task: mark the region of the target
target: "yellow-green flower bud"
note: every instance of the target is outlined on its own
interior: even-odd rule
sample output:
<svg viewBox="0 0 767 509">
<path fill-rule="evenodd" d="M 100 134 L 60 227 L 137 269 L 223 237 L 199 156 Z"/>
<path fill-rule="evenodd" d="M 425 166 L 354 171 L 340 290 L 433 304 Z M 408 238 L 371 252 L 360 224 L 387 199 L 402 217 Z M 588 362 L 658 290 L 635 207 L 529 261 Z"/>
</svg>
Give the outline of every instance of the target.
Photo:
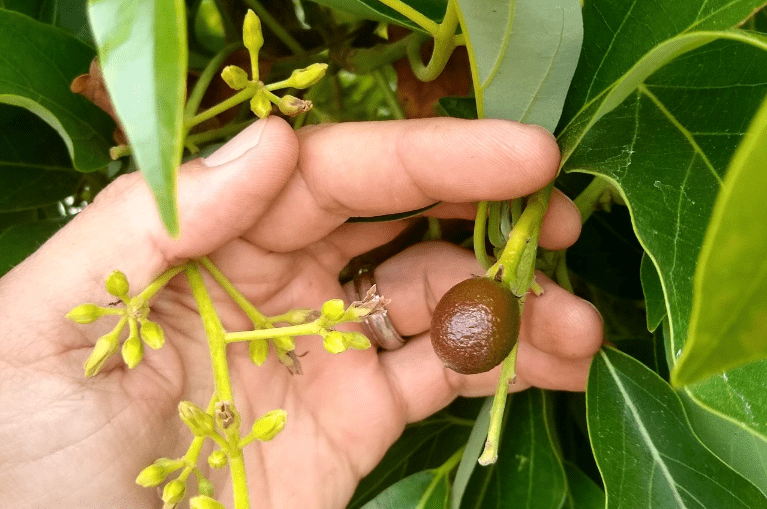
<svg viewBox="0 0 767 509">
<path fill-rule="evenodd" d="M 258 366 L 262 366 L 267 358 L 269 350 L 269 345 L 268 340 L 262 339 L 257 339 L 249 341 L 249 352 L 252 362 Z"/>
<path fill-rule="evenodd" d="M 85 304 L 81 304 L 70 311 L 65 317 L 72 321 L 81 324 L 88 324 L 107 314 L 106 310 L 98 305 L 89 303 Z"/>
<path fill-rule="evenodd" d="M 261 92 L 257 92 L 252 98 L 250 102 L 250 107 L 254 114 L 260 118 L 265 118 L 271 113 L 272 105 L 266 94 Z"/>
<path fill-rule="evenodd" d="M 105 285 L 107 292 L 116 297 L 123 297 L 127 296 L 129 289 L 129 284 L 125 275 L 125 274 L 118 270 L 111 273 L 106 280 Z"/>
<path fill-rule="evenodd" d="M 163 490 L 162 500 L 166 505 L 178 504 L 183 499 L 185 492 L 185 482 L 179 479 L 176 479 L 166 484 Z"/>
<path fill-rule="evenodd" d="M 157 486 L 163 482 L 169 474 L 178 469 L 183 465 L 179 460 L 172 460 L 168 458 L 160 458 L 151 465 L 142 470 L 134 481 L 141 486 L 146 487 L 150 487 Z"/>
<path fill-rule="evenodd" d="M 253 11 L 249 9 L 244 19 L 243 32 L 243 41 L 244 45 L 253 56 L 257 55 L 263 45 L 264 41 L 260 19 Z"/>
<path fill-rule="evenodd" d="M 323 341 L 323 345 L 326 350 L 331 353 L 336 354 L 346 351 L 347 347 L 346 343 L 344 339 L 343 333 L 336 331 L 331 331 L 324 337 Z"/>
<path fill-rule="evenodd" d="M 369 339 L 363 334 L 359 332 L 349 332 L 344 334 L 344 341 L 346 345 L 350 348 L 358 350 L 363 350 L 367 349 L 371 347 L 371 343 Z"/>
<path fill-rule="evenodd" d="M 245 89 L 248 84 L 248 75 L 243 69 L 235 65 L 231 65 L 224 68 L 221 74 L 222 78 L 226 82 L 228 86 L 235 90 Z"/>
<path fill-rule="evenodd" d="M 275 346 L 285 352 L 294 350 L 296 345 L 295 344 L 295 339 L 291 336 L 277 336 L 273 338 Z"/>
<path fill-rule="evenodd" d="M 321 312 L 322 316 L 328 320 L 336 322 L 342 319 L 344 315 L 346 308 L 343 300 L 339 299 L 333 299 L 327 301 L 322 305 Z"/>
<path fill-rule="evenodd" d="M 286 322 L 292 325 L 297 325 L 306 323 L 314 320 L 318 318 L 320 314 L 316 310 L 312 309 L 293 309 L 288 312 L 284 315 Z"/>
<path fill-rule="evenodd" d="M 182 420 L 190 429 L 195 436 L 209 436 L 216 433 L 214 417 L 207 413 L 195 404 L 188 401 L 181 401 L 178 406 L 179 414 Z"/>
<path fill-rule="evenodd" d="M 216 500 L 208 496 L 204 495 L 199 495 L 190 499 L 190 509 L 225 509 L 225 506 Z"/>
<path fill-rule="evenodd" d="M 325 74 L 328 64 L 320 63 L 315 63 L 303 69 L 294 70 L 288 80 L 289 86 L 299 89 L 305 89 L 319 82 Z"/>
<path fill-rule="evenodd" d="M 282 431 L 285 425 L 287 414 L 285 410 L 280 409 L 276 409 L 268 412 L 255 421 L 251 433 L 255 438 L 261 441 L 271 441 L 278 433 Z"/>
<path fill-rule="evenodd" d="M 89 357 L 84 364 L 85 376 L 89 378 L 98 374 L 109 357 L 116 353 L 119 347 L 119 336 L 122 331 L 122 327 L 118 326 L 112 331 L 99 338 L 96 343 Z"/>
<path fill-rule="evenodd" d="M 228 462 L 228 457 L 226 453 L 222 450 L 217 450 L 208 455 L 208 463 L 211 468 L 223 468 Z"/>
<path fill-rule="evenodd" d="M 210 481 L 204 477 L 198 477 L 198 493 L 203 496 L 213 497 L 214 493 L 214 487 L 211 481 Z"/>
<path fill-rule="evenodd" d="M 138 365 L 143 358 L 143 345 L 138 335 L 132 335 L 122 344 L 122 356 L 125 363 L 131 370 Z"/>
<path fill-rule="evenodd" d="M 141 339 L 151 348 L 155 350 L 159 349 L 164 345 L 165 339 L 164 332 L 160 325 L 155 322 L 145 319 L 140 320 L 140 331 Z"/>
<path fill-rule="evenodd" d="M 280 112 L 288 116 L 295 116 L 308 111 L 312 108 L 313 105 L 311 101 L 299 99 L 299 98 L 289 95 L 284 95 L 277 104 Z"/>
</svg>

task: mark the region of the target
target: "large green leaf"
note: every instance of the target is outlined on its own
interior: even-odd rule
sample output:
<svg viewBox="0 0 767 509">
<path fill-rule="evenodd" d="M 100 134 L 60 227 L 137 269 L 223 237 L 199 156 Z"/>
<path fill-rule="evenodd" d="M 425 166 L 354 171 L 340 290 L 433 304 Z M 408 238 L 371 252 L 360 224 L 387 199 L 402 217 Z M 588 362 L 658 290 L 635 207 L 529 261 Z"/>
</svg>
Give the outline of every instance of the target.
<svg viewBox="0 0 767 509">
<path fill-rule="evenodd" d="M 4 213 L 41 207 L 58 201 L 73 194 L 83 175 L 73 170 L 66 146 L 56 132 L 42 120 L 33 114 L 24 110 L 13 111 L 14 119 L 13 123 L 0 126 L 0 205 L 0 213 Z M 3 105 L 2 112 L 18 109 Z"/>
<path fill-rule="evenodd" d="M 312 0 L 317 3 L 353 14 L 361 18 L 396 24 L 417 30 L 422 31 L 419 26 L 398 12 L 388 7 L 377 0 Z M 447 0 L 404 0 L 404 3 L 412 7 L 417 11 L 436 22 L 441 22 L 446 10 Z"/>
<path fill-rule="evenodd" d="M 667 315 L 666 307 L 662 283 L 657 271 L 650 258 L 645 254 L 642 258 L 640 269 L 640 275 L 646 306 L 646 314 L 648 330 L 654 332 Z"/>
<path fill-rule="evenodd" d="M 633 66 L 649 52 L 664 41 L 678 35 L 694 31 L 723 29 L 735 26 L 747 18 L 760 6 L 765 4 L 765 0 L 689 0 L 659 3 L 655 0 L 612 1 L 608 0 L 585 0 L 583 10 L 584 31 L 587 35 L 563 112 L 563 122 L 567 124 L 588 102 L 597 98 L 625 75 Z"/>
<path fill-rule="evenodd" d="M 685 385 L 711 375 L 767 356 L 767 237 L 764 230 L 764 220 L 767 215 L 767 102 L 765 101 L 753 121 L 731 162 L 715 205 L 701 250 L 695 273 L 692 315 L 690 319 L 689 336 L 672 374 L 672 382 L 676 385 Z"/>
<path fill-rule="evenodd" d="M 539 389 L 530 389 L 511 396 L 505 415 L 498 460 L 494 465 L 475 469 L 463 499 L 463 508 L 505 508 L 524 507 L 528 509 L 559 509 L 565 501 L 567 486 L 564 469 L 556 443 L 556 436 L 551 415 L 552 407 L 551 394 Z"/>
<path fill-rule="evenodd" d="M 478 112 L 481 118 L 502 118 L 540 125 L 553 132 L 559 120 L 565 97 L 578 60 L 583 34 L 580 2 L 574 0 L 457 0 L 461 25 L 470 59 Z"/>
<path fill-rule="evenodd" d="M 587 411 L 590 436 L 596 459 L 604 480 L 607 497 L 607 508 L 624 507 L 670 508 L 755 509 L 767 507 L 767 498 L 752 484 L 734 471 L 702 445 L 692 432 L 681 402 L 670 386 L 638 361 L 613 349 L 602 349 L 592 362 L 587 385 Z"/>
<path fill-rule="evenodd" d="M 26 258 L 40 246 L 67 222 L 63 218 L 24 223 L 20 223 L 0 231 L 0 277 Z"/>
<path fill-rule="evenodd" d="M 364 505 L 362 509 L 447 509 L 449 505 L 450 493 L 447 477 L 434 470 L 429 470 L 416 473 L 399 481 L 385 490 L 374 499 Z"/>
<path fill-rule="evenodd" d="M 472 429 L 473 421 L 456 417 L 446 412 L 442 412 L 423 421 L 410 425 L 399 439 L 388 451 L 376 468 L 361 481 L 348 506 L 349 509 L 358 508 L 375 497 L 387 487 L 397 483 L 400 479 L 426 469 L 435 468 L 443 464 L 455 451 L 466 443 Z"/>
<path fill-rule="evenodd" d="M 171 234 L 178 234 L 178 215 L 176 201 L 176 172 L 181 160 L 184 130 L 183 121 L 187 66 L 187 50 L 185 8 L 183 0 L 89 0 L 88 12 L 106 84 L 132 149 L 133 157 L 153 192 L 163 221 Z"/>
<path fill-rule="evenodd" d="M 63 30 L 36 21 L 20 13 L 0 9 L 0 103 L 23 107 L 36 114 L 56 130 L 65 143 L 76 169 L 80 171 L 92 171 L 105 167 L 110 161 L 108 154 L 114 123 L 106 114 L 84 98 L 71 92 L 68 87 L 75 77 L 87 71 L 94 55 L 92 49 Z"/>
<path fill-rule="evenodd" d="M 692 400 L 684 391 L 680 395 L 695 432 L 699 439 L 716 455 L 744 477 L 756 485 L 763 493 L 767 494 L 767 441 L 762 437 L 726 419 L 703 408 Z"/>
<path fill-rule="evenodd" d="M 3 0 L 0 3 L 0 8 L 21 12 L 22 13 L 44 23 L 51 24 L 54 22 L 57 12 L 57 0 Z"/>
<path fill-rule="evenodd" d="M 564 466 L 567 478 L 568 489 L 567 500 L 565 507 L 569 509 L 605 509 L 605 493 L 600 487 L 576 466 L 569 462 L 565 462 Z"/>
</svg>

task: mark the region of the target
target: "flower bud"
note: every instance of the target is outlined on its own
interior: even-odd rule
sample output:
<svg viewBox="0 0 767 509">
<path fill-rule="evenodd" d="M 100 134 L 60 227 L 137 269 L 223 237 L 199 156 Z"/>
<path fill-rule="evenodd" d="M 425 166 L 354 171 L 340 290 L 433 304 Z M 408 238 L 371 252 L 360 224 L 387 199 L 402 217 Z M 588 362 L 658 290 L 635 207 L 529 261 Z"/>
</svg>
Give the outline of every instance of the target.
<svg viewBox="0 0 767 509">
<path fill-rule="evenodd" d="M 343 300 L 339 299 L 333 299 L 325 302 L 322 306 L 321 310 L 322 316 L 328 320 L 335 322 L 339 321 L 343 318 L 346 308 Z"/>
<path fill-rule="evenodd" d="M 95 304 L 86 303 L 88 304 L 81 304 L 70 311 L 65 317 L 72 321 L 81 324 L 88 324 L 107 314 L 103 308 Z"/>
<path fill-rule="evenodd" d="M 168 458 L 160 458 L 151 465 L 142 470 L 134 481 L 141 486 L 146 487 L 150 487 L 157 486 L 163 482 L 169 474 L 181 467 L 181 462 L 177 460 L 172 460 Z"/>
<path fill-rule="evenodd" d="M 287 414 L 285 410 L 280 409 L 276 409 L 268 412 L 255 421 L 251 433 L 255 438 L 261 441 L 271 441 L 278 433 L 282 431 L 285 425 Z"/>
<path fill-rule="evenodd" d="M 262 339 L 256 339 L 249 342 L 249 352 L 252 362 L 258 366 L 262 366 L 266 359 L 268 355 L 269 349 L 269 345 L 268 340 Z"/>
<path fill-rule="evenodd" d="M 235 65 L 231 65 L 224 68 L 221 74 L 221 76 L 230 88 L 237 90 L 245 89 L 248 84 L 248 74 L 241 68 Z"/>
<path fill-rule="evenodd" d="M 122 331 L 122 327 L 118 325 L 114 330 L 106 334 L 98 339 L 89 357 L 84 364 L 85 376 L 90 377 L 94 376 L 99 373 L 107 359 L 117 352 L 119 345 L 119 336 Z"/>
<path fill-rule="evenodd" d="M 271 103 L 266 95 L 261 92 L 257 92 L 252 98 L 250 104 L 251 109 L 255 115 L 260 118 L 264 118 L 268 116 L 271 112 Z"/>
<path fill-rule="evenodd" d="M 163 490 L 162 500 L 166 505 L 178 504 L 183 499 L 185 492 L 185 482 L 177 479 L 166 484 Z"/>
<path fill-rule="evenodd" d="M 312 102 L 307 100 L 303 100 L 290 95 L 284 95 L 277 104 L 277 105 L 281 113 L 288 116 L 295 116 L 308 111 L 312 108 Z"/>
<path fill-rule="evenodd" d="M 198 477 L 198 493 L 203 496 L 213 497 L 214 493 L 214 487 L 211 481 L 203 477 Z"/>
<path fill-rule="evenodd" d="M 316 310 L 312 309 L 294 309 L 285 314 L 285 321 L 293 325 L 297 325 L 306 323 L 314 320 L 318 318 L 319 314 Z"/>
<path fill-rule="evenodd" d="M 350 348 L 357 350 L 363 350 L 367 349 L 371 347 L 371 343 L 369 339 L 363 334 L 359 332 L 349 332 L 343 334 L 345 344 Z"/>
<path fill-rule="evenodd" d="M 299 89 L 305 89 L 315 84 L 322 79 L 329 64 L 321 63 L 315 63 L 303 69 L 294 70 L 288 80 L 289 86 Z"/>
<path fill-rule="evenodd" d="M 347 347 L 346 343 L 344 339 L 343 333 L 336 331 L 331 331 L 324 337 L 323 341 L 323 345 L 326 350 L 331 353 L 336 354 L 346 351 Z"/>
<path fill-rule="evenodd" d="M 132 335 L 122 344 L 122 356 L 125 363 L 131 370 L 138 365 L 143 358 L 143 345 L 138 335 Z"/>
<path fill-rule="evenodd" d="M 285 352 L 294 350 L 296 345 L 295 344 L 295 339 L 291 336 L 277 336 L 273 338 L 275 346 Z"/>
<path fill-rule="evenodd" d="M 260 50 L 264 42 L 260 19 L 253 11 L 249 9 L 244 19 L 243 32 L 243 41 L 244 45 L 252 55 L 256 55 Z"/>
<path fill-rule="evenodd" d="M 228 457 L 226 453 L 222 450 L 217 450 L 208 455 L 208 463 L 211 468 L 223 468 L 228 462 Z"/>
<path fill-rule="evenodd" d="M 215 433 L 215 422 L 213 417 L 196 405 L 188 401 L 181 401 L 178 406 L 179 414 L 182 420 L 190 429 L 195 436 L 209 436 Z"/>
<path fill-rule="evenodd" d="M 165 339 L 164 332 L 160 325 L 152 321 L 143 318 L 140 322 L 140 331 L 141 339 L 151 348 L 155 350 L 159 349 L 164 345 Z"/>
<path fill-rule="evenodd" d="M 190 509 L 225 509 L 225 506 L 216 500 L 208 496 L 204 495 L 199 495 L 190 499 L 189 503 L 190 505 Z"/>
<path fill-rule="evenodd" d="M 125 275 L 125 274 L 118 270 L 111 273 L 106 280 L 105 285 L 107 292 L 116 297 L 123 297 L 127 296 L 129 289 L 129 284 Z"/>
</svg>

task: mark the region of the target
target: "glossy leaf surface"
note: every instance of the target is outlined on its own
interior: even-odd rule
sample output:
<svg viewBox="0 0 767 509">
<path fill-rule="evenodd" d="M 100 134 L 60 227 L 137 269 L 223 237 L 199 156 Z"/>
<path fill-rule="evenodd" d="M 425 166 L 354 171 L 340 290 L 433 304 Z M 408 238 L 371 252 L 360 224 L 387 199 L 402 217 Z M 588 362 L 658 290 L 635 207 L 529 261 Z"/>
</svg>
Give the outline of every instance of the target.
<svg viewBox="0 0 767 509">
<path fill-rule="evenodd" d="M 767 356 L 767 238 L 763 223 L 767 215 L 767 102 L 764 102 L 740 145 L 731 162 L 715 205 L 698 261 L 695 276 L 692 314 L 690 320 L 689 336 L 672 374 L 672 382 L 676 385 L 684 385 L 714 374 Z"/>
<path fill-rule="evenodd" d="M 564 465 L 567 481 L 568 488 L 567 501 L 564 507 L 570 509 L 605 509 L 605 493 L 598 485 L 572 463 L 566 462 Z"/>
<path fill-rule="evenodd" d="M 467 509 L 524 507 L 530 509 L 559 509 L 565 501 L 567 487 L 564 469 L 556 444 L 555 431 L 550 413 L 552 409 L 551 396 L 541 389 L 529 389 L 522 392 L 511 395 L 505 413 L 505 421 L 501 436 L 498 461 L 489 467 L 476 467 L 465 493 L 462 507 Z"/>
<path fill-rule="evenodd" d="M 420 27 L 396 11 L 376 0 L 312 0 L 317 3 L 353 14 L 361 18 L 395 24 L 422 31 Z M 409 5 L 435 22 L 441 22 L 446 10 L 447 0 L 404 0 L 405 4 Z"/>
<path fill-rule="evenodd" d="M 578 0 L 544 0 L 457 0 L 462 30 L 465 35 L 471 63 L 478 112 L 480 118 L 501 118 L 539 125 L 553 132 L 559 120 L 565 97 L 578 60 L 583 34 L 580 4 Z"/>
<path fill-rule="evenodd" d="M 105 167 L 110 161 L 108 154 L 114 123 L 106 114 L 84 98 L 69 91 L 70 82 L 77 76 L 87 71 L 94 55 L 92 49 L 63 30 L 36 21 L 24 15 L 12 11 L 0 10 L 0 53 L 2 61 L 0 68 L 0 103 L 22 107 L 34 113 L 55 129 L 64 141 L 76 170 L 87 172 Z"/>
<path fill-rule="evenodd" d="M 176 208 L 175 174 L 181 160 L 183 137 L 183 108 L 185 100 L 187 53 L 185 6 L 183 0 L 94 0 L 89 3 L 88 11 L 107 87 L 132 148 L 132 153 L 145 179 L 154 193 L 163 222 L 172 234 L 178 234 L 178 214 Z"/>
<path fill-rule="evenodd" d="M 640 269 L 640 275 L 646 306 L 646 313 L 648 330 L 655 331 L 662 321 L 667 315 L 663 290 L 662 283 L 655 267 L 649 257 L 645 254 L 642 258 Z"/>
<path fill-rule="evenodd" d="M 449 505 L 449 485 L 445 476 L 437 476 L 435 471 L 430 470 L 417 473 L 403 479 L 383 491 L 380 495 L 363 506 L 363 509 L 447 509 Z"/>
<path fill-rule="evenodd" d="M 52 24 L 56 18 L 57 4 L 57 0 L 3 0 L 0 4 L 0 8 L 17 11 L 44 23 Z"/>
<path fill-rule="evenodd" d="M 607 508 L 628 507 L 669 508 L 732 508 L 755 509 L 767 507 L 767 499 L 756 487 L 734 471 L 703 446 L 692 432 L 681 402 L 670 386 L 638 361 L 613 349 L 602 349 L 591 365 L 587 387 L 587 411 L 590 436 L 596 459 L 604 480 L 607 497 Z"/>
<path fill-rule="evenodd" d="M 65 220 L 52 220 L 47 220 L 16 224 L 0 231 L 0 277 L 21 262 L 41 245 L 65 224 Z"/>
</svg>

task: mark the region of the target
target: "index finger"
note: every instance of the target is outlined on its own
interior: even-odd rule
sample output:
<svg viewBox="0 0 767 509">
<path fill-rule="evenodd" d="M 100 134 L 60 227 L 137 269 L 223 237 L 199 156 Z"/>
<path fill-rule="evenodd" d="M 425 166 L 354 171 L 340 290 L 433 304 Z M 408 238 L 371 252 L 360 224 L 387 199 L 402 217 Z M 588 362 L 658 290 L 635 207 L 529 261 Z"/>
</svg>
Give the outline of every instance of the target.
<svg viewBox="0 0 767 509">
<path fill-rule="evenodd" d="M 288 251 L 302 247 L 322 238 L 349 218 L 355 216 L 367 217 L 415 210 L 440 201 L 458 203 L 482 200 L 502 200 L 526 195 L 542 187 L 555 177 L 559 161 L 559 151 L 554 137 L 542 128 L 501 120 L 466 120 L 450 118 L 432 118 L 402 121 L 350 123 L 315 126 L 299 131 L 300 152 L 298 170 L 268 211 L 247 235 L 248 239 L 265 248 L 276 251 Z"/>
</svg>

